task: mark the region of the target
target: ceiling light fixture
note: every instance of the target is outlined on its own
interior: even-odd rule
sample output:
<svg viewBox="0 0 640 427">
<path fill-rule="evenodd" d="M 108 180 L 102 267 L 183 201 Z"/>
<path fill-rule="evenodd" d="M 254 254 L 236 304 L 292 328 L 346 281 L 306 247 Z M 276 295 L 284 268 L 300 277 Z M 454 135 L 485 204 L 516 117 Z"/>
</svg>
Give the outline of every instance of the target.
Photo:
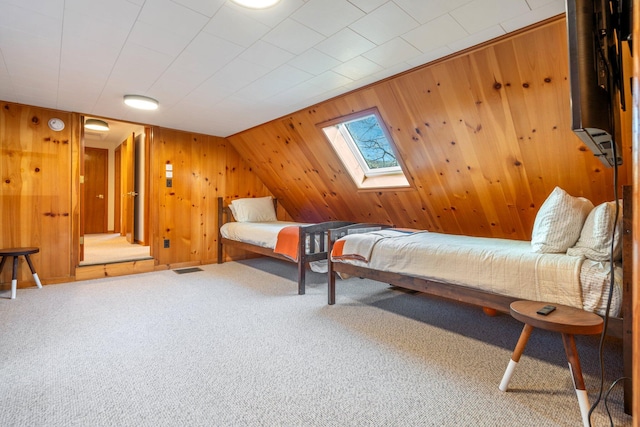
<svg viewBox="0 0 640 427">
<path fill-rule="evenodd" d="M 235 3 L 248 8 L 257 9 L 264 9 L 273 6 L 281 0 L 231 0 Z"/>
<path fill-rule="evenodd" d="M 102 120 L 96 119 L 87 119 L 86 118 L 84 127 L 87 129 L 99 131 L 109 131 L 109 124 L 106 122 Z"/>
<path fill-rule="evenodd" d="M 141 109 L 146 110 L 156 110 L 159 104 L 157 100 L 147 97 L 139 95 L 124 95 L 124 103 L 129 106 L 133 108 Z"/>
</svg>

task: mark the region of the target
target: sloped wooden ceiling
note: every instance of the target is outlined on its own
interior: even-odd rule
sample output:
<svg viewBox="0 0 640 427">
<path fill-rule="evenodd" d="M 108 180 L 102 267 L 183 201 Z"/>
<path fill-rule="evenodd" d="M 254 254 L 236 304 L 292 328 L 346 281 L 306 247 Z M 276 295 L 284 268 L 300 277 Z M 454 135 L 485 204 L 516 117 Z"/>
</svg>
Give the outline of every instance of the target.
<svg viewBox="0 0 640 427">
<path fill-rule="evenodd" d="M 536 212 L 556 185 L 573 195 L 587 197 L 596 204 L 613 198 L 612 169 L 605 168 L 570 130 L 570 107 L 565 19 L 558 18 L 474 50 L 400 75 L 229 137 L 229 141 L 296 221 L 314 222 L 337 219 L 364 222 L 379 222 L 449 233 L 529 240 Z M 409 190 L 359 191 L 316 124 L 371 107 L 377 107 L 389 129 L 407 169 L 413 188 Z M 629 122 L 624 122 L 623 157 L 630 159 L 631 149 Z M 628 182 L 631 166 L 628 160 L 620 170 L 620 185 Z"/>
</svg>

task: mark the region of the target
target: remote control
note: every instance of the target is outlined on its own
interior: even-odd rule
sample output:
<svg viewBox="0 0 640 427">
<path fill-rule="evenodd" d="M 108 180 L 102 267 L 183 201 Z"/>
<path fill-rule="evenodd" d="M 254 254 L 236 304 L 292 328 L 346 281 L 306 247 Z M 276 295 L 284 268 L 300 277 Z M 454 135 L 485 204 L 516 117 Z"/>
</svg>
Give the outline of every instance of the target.
<svg viewBox="0 0 640 427">
<path fill-rule="evenodd" d="M 537 314 L 544 315 L 546 316 L 547 315 L 552 312 L 556 309 L 556 307 L 551 305 L 546 305 L 537 311 Z"/>
</svg>

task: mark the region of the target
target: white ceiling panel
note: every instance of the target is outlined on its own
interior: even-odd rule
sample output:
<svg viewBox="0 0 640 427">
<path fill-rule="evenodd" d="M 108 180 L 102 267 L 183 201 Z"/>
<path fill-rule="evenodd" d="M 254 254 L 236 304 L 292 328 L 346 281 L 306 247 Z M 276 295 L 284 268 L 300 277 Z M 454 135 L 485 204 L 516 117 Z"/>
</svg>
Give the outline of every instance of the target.
<svg viewBox="0 0 640 427">
<path fill-rule="evenodd" d="M 292 59 L 294 54 L 268 42 L 260 40 L 242 53 L 239 58 L 258 65 L 261 65 L 270 69 L 276 68 Z"/>
<path fill-rule="evenodd" d="M 313 78 L 310 74 L 285 64 L 260 78 L 237 92 L 236 96 L 240 98 L 255 101 L 262 101 L 288 89 L 293 86 Z"/>
<path fill-rule="evenodd" d="M 3 54 L 7 68 L 11 76 L 18 78 L 22 74 L 33 70 L 33 75 L 36 79 L 40 71 L 44 76 L 53 73 L 57 75 L 58 69 L 57 65 L 60 61 L 60 45 L 59 41 L 53 41 L 37 36 L 29 34 L 19 34 L 15 32 L 9 33 L 0 29 L 0 39 L 3 46 L 0 46 L 0 50 Z M 26 52 L 28 52 L 27 58 L 24 57 Z"/>
<path fill-rule="evenodd" d="M 309 0 L 305 5 L 292 14 L 292 18 L 304 25 L 322 34 L 327 37 L 330 36 L 364 16 L 364 12 L 354 6 L 350 3 L 340 0 Z"/>
<path fill-rule="evenodd" d="M 564 0 L 281 0 L 279 4 L 265 10 L 247 9 L 227 0 L 0 0 L 0 99 L 98 116 L 170 127 L 221 136 L 226 136 L 442 57 L 564 12 Z M 122 96 L 132 93 L 155 97 L 161 104 L 156 112 L 133 111 L 123 105 Z"/>
<path fill-rule="evenodd" d="M 132 91 L 146 91 L 162 74 L 165 69 L 169 66 L 173 59 L 171 56 L 134 44 L 128 43 L 123 50 L 116 63 L 110 76 L 110 81 L 128 89 L 128 94 Z"/>
<path fill-rule="evenodd" d="M 235 8 L 225 6 L 219 9 L 202 31 L 233 42 L 234 43 L 246 47 L 250 46 L 271 30 L 271 27 L 256 20 L 251 16 Z"/>
<path fill-rule="evenodd" d="M 91 18 L 100 20 L 113 26 L 128 30 L 133 26 L 141 10 L 141 5 L 137 4 L 128 0 L 109 0 L 108 3 L 104 0 L 64 0 L 65 18 L 69 12 L 75 12 Z M 40 0 L 44 2 L 49 0 Z"/>
<path fill-rule="evenodd" d="M 174 57 L 178 55 L 183 51 L 190 41 L 192 37 L 174 33 L 166 30 L 162 27 L 140 21 L 138 21 L 130 33 L 127 41 L 160 53 Z"/>
<path fill-rule="evenodd" d="M 204 15 L 191 10 L 170 0 L 147 0 L 137 20 L 146 23 L 162 28 L 171 33 L 188 38 L 192 38 L 208 23 L 208 18 Z"/>
<path fill-rule="evenodd" d="M 444 46 L 430 51 L 423 54 L 417 57 L 407 60 L 406 62 L 413 67 L 416 67 L 422 64 L 429 63 L 448 56 L 454 53 L 448 46 Z"/>
<path fill-rule="evenodd" d="M 130 29 L 119 26 L 94 17 L 88 17 L 75 10 L 70 10 L 65 15 L 65 19 L 63 31 L 63 35 L 65 47 L 81 43 L 89 47 L 94 45 L 94 50 L 98 51 L 107 46 L 120 50 L 126 41 L 129 34 Z M 79 56 L 83 51 L 75 53 Z"/>
<path fill-rule="evenodd" d="M 358 56 L 332 69 L 334 71 L 347 77 L 353 80 L 359 80 L 371 74 L 379 72 L 382 68 L 381 66 L 370 60 L 361 56 Z"/>
<path fill-rule="evenodd" d="M 501 23 L 502 28 L 507 32 L 511 32 L 539 22 L 551 16 L 555 16 L 564 13 L 565 9 L 565 0 L 554 0 L 543 5 L 527 13 L 508 20 Z"/>
<path fill-rule="evenodd" d="M 337 33 L 316 45 L 315 48 L 343 62 L 348 61 L 370 50 L 376 46 L 374 43 L 348 28 L 345 28 Z"/>
<path fill-rule="evenodd" d="M 468 34 L 450 15 L 446 14 L 405 34 L 401 37 L 423 52 L 428 52 L 440 47 L 444 46 L 468 36 Z"/>
<path fill-rule="evenodd" d="M 220 7 L 227 2 L 224 0 L 171 0 L 174 2 L 187 8 L 204 15 L 210 18 L 218 11 Z"/>
<path fill-rule="evenodd" d="M 350 3 L 356 6 L 360 9 L 367 13 L 371 12 L 387 2 L 387 0 L 349 0 Z"/>
<path fill-rule="evenodd" d="M 242 58 L 237 58 L 224 66 L 221 70 L 214 74 L 205 84 L 213 84 L 231 89 L 235 92 L 243 87 L 267 74 L 273 68 L 253 63 Z"/>
<path fill-rule="evenodd" d="M 394 3 L 390 1 L 349 26 L 350 28 L 369 40 L 378 45 L 385 43 L 395 37 L 397 37 L 418 26 L 419 23 Z"/>
<path fill-rule="evenodd" d="M 60 21 L 63 17 L 65 0 L 1 0 L 0 4 L 3 8 L 10 5 L 17 6 L 23 9 L 40 14 L 49 16 Z"/>
<path fill-rule="evenodd" d="M 395 3 L 413 18 L 420 23 L 423 24 L 433 20 L 474 0 L 394 0 Z"/>
<path fill-rule="evenodd" d="M 54 40 L 59 43 L 62 30 L 62 21 L 53 17 L 16 6 L 4 4 L 0 3 L 2 7 L 0 10 L 0 28 L 15 30 L 26 34 L 38 36 L 44 39 Z"/>
<path fill-rule="evenodd" d="M 312 84 L 307 81 L 289 88 L 269 98 L 270 101 L 276 104 L 285 105 L 296 105 L 302 99 L 305 97 L 312 97 L 319 96 L 326 92 L 325 90 L 318 86 Z"/>
<path fill-rule="evenodd" d="M 564 4 L 566 0 L 527 0 L 528 5 L 534 10 L 539 8 L 544 7 L 550 4 L 560 2 Z"/>
<path fill-rule="evenodd" d="M 288 63 L 295 67 L 314 75 L 318 75 L 340 64 L 338 60 L 318 50 L 312 48 L 306 51 L 302 54 L 295 57 Z"/>
<path fill-rule="evenodd" d="M 496 38 L 501 36 L 505 33 L 502 27 L 498 25 L 486 29 L 478 33 L 475 33 L 460 39 L 452 42 L 447 45 L 454 52 L 461 51 L 470 47 L 475 46 L 481 43 L 489 37 L 492 38 Z"/>
<path fill-rule="evenodd" d="M 450 13 L 463 28 L 470 34 L 478 32 L 512 18 L 525 14 L 531 10 L 525 0 L 475 0 L 450 12 Z"/>
<path fill-rule="evenodd" d="M 419 55 L 423 53 L 401 38 L 395 38 L 363 54 L 364 57 L 374 62 L 384 68 L 392 68 L 403 62 Z"/>
<path fill-rule="evenodd" d="M 341 74 L 339 74 L 331 70 L 329 70 L 309 80 L 308 83 L 319 87 L 325 91 L 331 91 L 342 87 L 348 84 L 353 82 L 353 80 Z"/>
<path fill-rule="evenodd" d="M 319 33 L 307 27 L 292 19 L 286 19 L 263 37 L 263 40 L 288 51 L 294 54 L 300 54 L 317 44 L 325 38 Z"/>
</svg>

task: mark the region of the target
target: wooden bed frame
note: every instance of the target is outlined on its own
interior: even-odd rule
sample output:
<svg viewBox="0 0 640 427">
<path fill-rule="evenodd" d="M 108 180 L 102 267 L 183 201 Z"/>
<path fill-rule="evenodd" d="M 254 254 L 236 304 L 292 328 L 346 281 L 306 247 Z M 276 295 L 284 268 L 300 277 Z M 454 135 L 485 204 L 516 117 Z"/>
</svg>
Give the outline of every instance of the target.
<svg viewBox="0 0 640 427">
<path fill-rule="evenodd" d="M 325 242 L 328 237 L 328 230 L 346 226 L 352 222 L 334 221 L 315 224 L 311 224 L 299 227 L 299 243 L 297 251 L 298 283 L 298 294 L 305 295 L 306 267 L 309 262 L 327 259 L 327 252 Z M 224 201 L 222 197 L 218 197 L 218 265 L 224 262 L 223 250 L 223 245 L 232 246 L 247 251 L 294 263 L 297 262 L 286 256 L 276 253 L 271 249 L 244 242 L 223 238 L 220 231 L 223 224 L 230 221 L 233 216 L 228 206 L 224 206 Z M 308 251 L 306 249 L 306 241 L 310 241 Z M 277 200 L 274 198 L 274 207 L 277 207 Z"/>
<path fill-rule="evenodd" d="M 463 286 L 441 282 L 372 269 L 340 262 L 334 263 L 328 256 L 328 304 L 335 305 L 336 273 L 344 273 L 353 276 L 388 283 L 392 285 L 446 298 L 452 300 L 491 309 L 505 313 L 510 313 L 510 304 L 519 299 Z M 632 268 L 627 267 L 623 269 L 623 288 L 622 317 L 609 317 L 607 324 L 607 335 L 623 339 L 623 348 L 624 376 L 630 379 L 624 382 L 624 402 L 625 412 L 631 414 L 632 404 Z M 632 186 L 624 186 L 623 193 L 623 263 L 632 261 Z M 330 254 L 335 241 L 361 225 L 356 224 L 329 231 L 329 242 L 328 253 Z"/>
</svg>

